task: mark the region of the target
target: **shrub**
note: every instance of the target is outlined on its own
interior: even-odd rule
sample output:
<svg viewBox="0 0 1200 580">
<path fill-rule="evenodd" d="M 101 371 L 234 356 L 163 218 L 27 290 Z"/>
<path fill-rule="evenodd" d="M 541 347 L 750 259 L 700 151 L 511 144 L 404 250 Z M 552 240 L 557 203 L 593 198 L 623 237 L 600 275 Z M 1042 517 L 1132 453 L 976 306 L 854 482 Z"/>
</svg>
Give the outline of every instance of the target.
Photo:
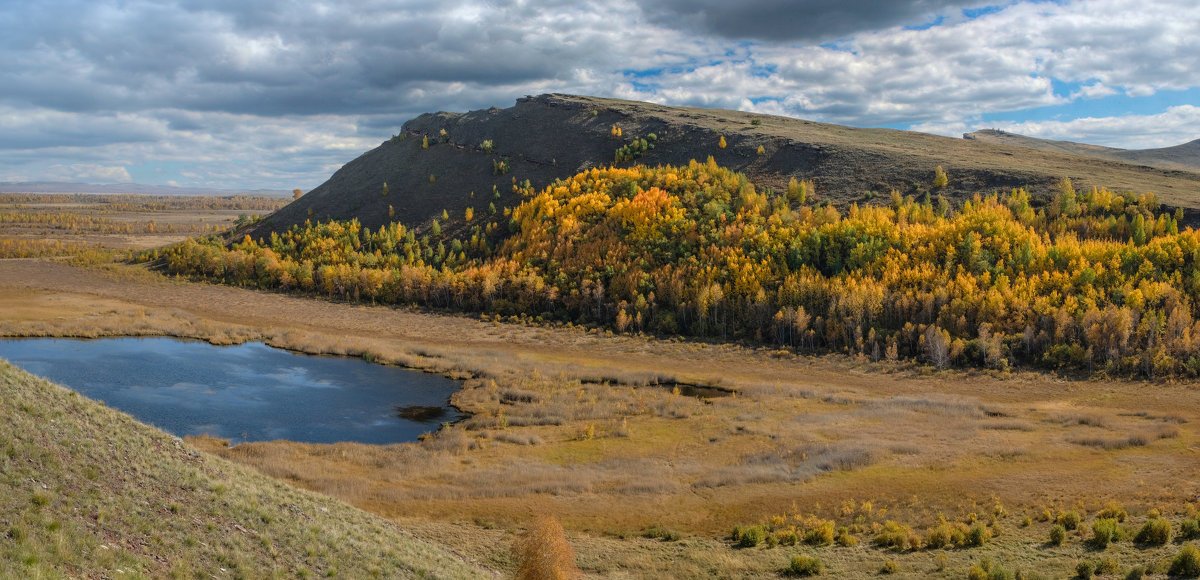
<svg viewBox="0 0 1200 580">
<path fill-rule="evenodd" d="M 799 555 L 795 555 L 791 557 L 790 565 L 786 570 L 787 573 L 799 576 L 811 576 L 820 575 L 823 571 L 823 565 L 819 558 L 811 556 Z"/>
<path fill-rule="evenodd" d="M 665 541 L 678 541 L 682 537 L 680 532 L 676 530 L 662 527 L 658 524 L 654 524 L 643 532 L 643 537 L 654 539 L 659 539 Z"/>
<path fill-rule="evenodd" d="M 1051 528 L 1049 534 L 1050 543 L 1053 545 L 1058 546 L 1064 542 L 1066 537 L 1066 531 L 1065 527 L 1059 524 L 1054 524 Z"/>
<path fill-rule="evenodd" d="M 890 520 L 884 523 L 883 530 L 872 540 L 876 546 L 898 550 L 903 550 L 909 543 L 909 538 L 913 535 L 913 531 L 909 527 Z"/>
<path fill-rule="evenodd" d="M 848 528 L 842 526 L 838 531 L 835 541 L 839 546 L 846 547 L 852 547 L 857 546 L 859 542 L 857 537 L 852 534 Z"/>
<path fill-rule="evenodd" d="M 1180 530 L 1179 534 L 1182 539 L 1188 540 L 1200 537 L 1200 519 L 1194 518 L 1189 518 L 1182 521 L 1180 525 Z"/>
<path fill-rule="evenodd" d="M 745 548 L 756 547 L 765 540 L 766 532 L 762 526 L 751 526 L 744 529 L 735 528 L 734 537 L 738 547 Z"/>
<path fill-rule="evenodd" d="M 986 556 L 968 570 L 968 578 L 971 580 L 1014 580 L 1014 575 L 1012 571 L 1005 569 L 994 563 Z"/>
<path fill-rule="evenodd" d="M 1189 544 L 1184 546 L 1171 563 L 1168 573 L 1172 576 L 1191 577 L 1200 577 L 1200 551 L 1193 545 Z"/>
<path fill-rule="evenodd" d="M 978 547 L 984 545 L 991 536 L 991 531 L 981 524 L 977 524 L 972 526 L 966 536 L 965 546 Z"/>
<path fill-rule="evenodd" d="M 1125 580 L 1141 580 L 1145 577 L 1146 572 L 1145 568 L 1141 567 L 1135 567 L 1129 571 L 1129 573 L 1125 576 Z"/>
<path fill-rule="evenodd" d="M 895 561 L 891 560 L 886 560 L 879 571 L 879 574 L 893 574 L 899 571 L 899 565 Z"/>
<path fill-rule="evenodd" d="M 516 579 L 572 578 L 582 575 L 575 564 L 575 555 L 564 534 L 563 528 L 553 516 L 546 515 L 539 518 L 527 532 L 516 541 L 514 551 L 519 563 Z"/>
<path fill-rule="evenodd" d="M 1104 509 L 1100 511 L 1097 515 L 1098 518 L 1109 518 L 1114 519 L 1118 522 L 1124 522 L 1128 514 L 1124 508 L 1114 501 L 1110 501 L 1106 505 Z"/>
<path fill-rule="evenodd" d="M 1092 579 L 1095 569 L 1094 565 L 1088 561 L 1082 561 L 1077 564 L 1076 569 L 1077 577 L 1084 580 Z"/>
<path fill-rule="evenodd" d="M 1057 518 L 1056 523 L 1067 530 L 1075 530 L 1082 521 L 1082 517 L 1078 511 L 1072 510 L 1070 511 L 1060 513 Z"/>
<path fill-rule="evenodd" d="M 1114 558 L 1109 557 L 1101 560 L 1096 567 L 1096 573 L 1100 575 L 1113 574 L 1118 574 L 1121 570 L 1121 564 Z"/>
<path fill-rule="evenodd" d="M 809 529 L 805 534 L 805 542 L 812 545 L 828 545 L 833 543 L 835 539 L 834 526 L 833 521 L 826 520 L 814 527 Z"/>
<path fill-rule="evenodd" d="M 1091 543 L 1095 548 L 1101 550 L 1106 549 L 1109 543 L 1119 541 L 1122 537 L 1122 532 L 1119 527 L 1117 520 L 1112 518 L 1099 518 L 1092 524 L 1093 536 Z"/>
<path fill-rule="evenodd" d="M 1136 537 L 1138 543 L 1153 545 L 1164 545 L 1170 541 L 1172 530 L 1170 522 L 1163 518 L 1157 517 L 1153 517 L 1147 521 L 1139 531 Z"/>
</svg>

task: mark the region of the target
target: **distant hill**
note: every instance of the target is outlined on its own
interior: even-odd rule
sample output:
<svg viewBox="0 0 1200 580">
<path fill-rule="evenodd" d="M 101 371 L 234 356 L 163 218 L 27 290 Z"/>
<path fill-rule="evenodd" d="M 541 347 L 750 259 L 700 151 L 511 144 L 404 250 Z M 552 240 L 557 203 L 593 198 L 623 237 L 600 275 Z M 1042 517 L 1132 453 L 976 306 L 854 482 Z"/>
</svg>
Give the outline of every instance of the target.
<svg viewBox="0 0 1200 580">
<path fill-rule="evenodd" d="M 993 129 L 988 129 L 965 134 L 964 139 L 1028 148 L 1043 151 L 1121 161 L 1133 164 L 1172 170 L 1191 171 L 1200 171 L 1200 139 L 1172 147 L 1138 150 L 1127 150 L 1072 142 L 1040 139 Z"/>
<path fill-rule="evenodd" d="M 0 360 L 0 467 L 0 518 L 6 534 L 0 542 L 0 578 L 208 577 L 290 577 L 479 578 L 493 575 L 436 546 L 416 539 L 389 522 L 332 499 L 283 484 L 253 470 L 195 451 L 178 439 Z"/>
<path fill-rule="evenodd" d="M 951 178 L 943 192 L 961 199 L 977 193 L 1023 186 L 1044 195 L 1063 177 L 1070 177 L 1078 187 L 1097 186 L 1155 192 L 1164 203 L 1200 209 L 1200 173 L 1144 167 L 1120 161 L 977 140 L 966 140 L 891 129 L 861 129 L 790 118 L 724 110 L 678 107 L 595 97 L 552 94 L 519 99 L 513 107 L 458 113 L 428 113 L 406 122 L 398 135 L 343 166 L 329 180 L 247 231 L 258 237 L 306 220 L 355 219 L 372 228 L 396 219 L 410 225 L 426 224 L 445 213 L 459 216 L 469 207 L 481 213 L 493 202 L 498 209 L 521 202 L 512 187 L 514 179 L 539 188 L 585 169 L 613 164 L 618 149 L 654 135 L 653 148 L 619 164 L 680 164 L 713 156 L 719 164 L 748 175 L 759 186 L 782 190 L 790 178 L 815 181 L 818 198 L 841 204 L 865 202 L 885 203 L 891 189 L 918 196 L 929 190 L 936 166 L 943 166 Z M 508 173 L 493 169 L 507 162 Z"/>
<path fill-rule="evenodd" d="M 250 190 L 181 187 L 160 185 L 130 184 L 99 184 L 56 182 L 0 182 L 0 193 L 59 193 L 82 194 L 143 194 L 148 195 L 211 196 L 246 195 L 282 197 L 293 195 L 291 191 L 262 189 Z"/>
</svg>

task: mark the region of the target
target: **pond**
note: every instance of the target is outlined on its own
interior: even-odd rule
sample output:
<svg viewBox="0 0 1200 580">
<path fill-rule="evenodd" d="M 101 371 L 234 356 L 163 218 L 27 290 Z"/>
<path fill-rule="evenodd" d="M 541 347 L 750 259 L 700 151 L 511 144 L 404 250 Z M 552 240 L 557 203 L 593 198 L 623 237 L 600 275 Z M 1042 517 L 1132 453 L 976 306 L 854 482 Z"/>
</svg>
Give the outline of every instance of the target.
<svg viewBox="0 0 1200 580">
<path fill-rule="evenodd" d="M 449 397 L 460 388 L 460 383 L 442 376 L 371 363 L 355 358 L 299 355 L 257 343 L 220 347 L 201 342 L 162 338 L 115 338 L 88 340 L 54 339 L 0 340 L 0 357 L 27 371 L 64 386 L 178 436 L 207 434 L 237 442 L 283 440 L 317 443 L 349 441 L 376 444 L 414 441 L 423 433 L 436 430 L 441 422 L 459 420 L 464 416 L 449 405 Z"/>
</svg>

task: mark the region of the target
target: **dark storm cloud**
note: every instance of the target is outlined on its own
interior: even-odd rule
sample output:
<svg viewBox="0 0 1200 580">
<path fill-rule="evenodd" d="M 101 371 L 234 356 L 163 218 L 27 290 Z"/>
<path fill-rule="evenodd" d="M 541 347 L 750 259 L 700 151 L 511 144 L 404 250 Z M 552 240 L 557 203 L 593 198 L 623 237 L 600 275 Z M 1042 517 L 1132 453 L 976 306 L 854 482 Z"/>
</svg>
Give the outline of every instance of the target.
<svg viewBox="0 0 1200 580">
<path fill-rule="evenodd" d="M 743 40 L 818 42 L 846 37 L 856 33 L 903 25 L 921 25 L 939 15 L 997 3 L 984 0 L 747 0 L 736 2 L 725 0 L 636 0 L 652 21 L 666 27 L 685 27 L 730 39 Z"/>
</svg>

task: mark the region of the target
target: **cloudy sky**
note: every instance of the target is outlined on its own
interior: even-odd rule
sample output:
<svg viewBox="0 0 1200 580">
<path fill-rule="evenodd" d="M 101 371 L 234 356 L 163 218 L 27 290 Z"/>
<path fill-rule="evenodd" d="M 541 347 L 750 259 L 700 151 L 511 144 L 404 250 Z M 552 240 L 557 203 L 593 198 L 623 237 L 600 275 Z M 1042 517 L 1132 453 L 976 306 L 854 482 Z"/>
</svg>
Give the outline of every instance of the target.
<svg viewBox="0 0 1200 580">
<path fill-rule="evenodd" d="M 508 107 L 521 95 L 564 92 L 763 112 L 856 126 L 902 128 L 949 135 L 993 127 L 1035 136 L 1130 148 L 1169 146 L 1200 138 L 1200 12 L 1192 0 L 1089 0 L 990 2 L 959 0 L 159 0 L 1 0 L 0 5 L 0 181 L 129 182 L 235 188 L 311 189 L 346 162 L 397 132 L 402 122 L 424 111 Z"/>
</svg>

